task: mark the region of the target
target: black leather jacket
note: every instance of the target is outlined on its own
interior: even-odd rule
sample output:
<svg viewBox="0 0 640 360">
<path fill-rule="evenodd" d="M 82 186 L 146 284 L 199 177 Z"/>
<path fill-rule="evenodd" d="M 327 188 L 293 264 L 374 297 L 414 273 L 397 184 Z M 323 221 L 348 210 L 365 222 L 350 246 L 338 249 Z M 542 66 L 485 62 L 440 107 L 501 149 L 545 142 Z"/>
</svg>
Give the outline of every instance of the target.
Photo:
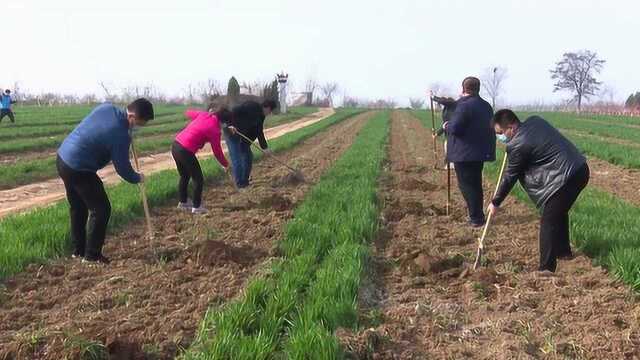
<svg viewBox="0 0 640 360">
<path fill-rule="evenodd" d="M 524 189 L 539 209 L 543 208 L 549 198 L 559 190 L 580 168 L 586 164 L 586 159 L 572 143 L 550 124 L 539 116 L 531 116 L 525 122 L 521 123 L 515 135 L 507 144 L 508 163 L 506 167 L 498 190 L 492 202 L 495 206 L 499 206 L 519 179 Z"/>
</svg>

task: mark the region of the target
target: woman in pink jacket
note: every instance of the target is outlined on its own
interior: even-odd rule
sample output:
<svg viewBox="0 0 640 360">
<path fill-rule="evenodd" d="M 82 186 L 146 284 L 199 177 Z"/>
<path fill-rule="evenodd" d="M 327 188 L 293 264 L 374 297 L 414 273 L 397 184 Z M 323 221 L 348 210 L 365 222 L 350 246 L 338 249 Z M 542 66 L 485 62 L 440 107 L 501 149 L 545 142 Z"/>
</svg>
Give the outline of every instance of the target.
<svg viewBox="0 0 640 360">
<path fill-rule="evenodd" d="M 210 107 L 209 111 L 188 110 L 184 113 L 191 122 L 177 135 L 172 146 L 172 155 L 175 161 L 180 175 L 179 188 L 179 201 L 178 208 L 188 210 L 195 214 L 203 214 L 208 211 L 201 205 L 203 186 L 203 174 L 198 160 L 195 155 L 207 142 L 211 144 L 213 153 L 220 164 L 227 170 L 229 165 L 221 147 L 221 122 L 227 122 L 232 114 L 226 109 L 215 111 Z M 188 200 L 188 185 L 190 180 L 193 180 L 193 201 Z"/>
</svg>

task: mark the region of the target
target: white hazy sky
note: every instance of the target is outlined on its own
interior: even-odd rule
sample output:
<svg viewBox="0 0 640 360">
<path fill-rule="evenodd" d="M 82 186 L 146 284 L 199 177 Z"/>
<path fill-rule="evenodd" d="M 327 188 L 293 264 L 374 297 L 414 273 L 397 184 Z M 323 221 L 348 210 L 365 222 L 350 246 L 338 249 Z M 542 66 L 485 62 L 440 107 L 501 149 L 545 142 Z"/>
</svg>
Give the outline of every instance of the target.
<svg viewBox="0 0 640 360">
<path fill-rule="evenodd" d="M 0 53 L 0 88 L 19 80 L 23 88 L 37 92 L 94 93 L 102 95 L 97 83 L 102 80 L 115 88 L 136 84 L 154 83 L 166 93 L 183 92 L 187 84 L 214 78 L 225 83 L 232 74 L 240 80 L 266 80 L 282 69 L 289 71 L 295 89 L 299 89 L 307 76 L 314 75 L 321 81 L 336 80 L 349 95 L 371 98 L 394 98 L 404 104 L 410 96 L 423 96 L 431 83 L 442 82 L 458 93 L 458 84 L 466 75 L 479 75 L 488 66 L 499 65 L 508 67 L 505 100 L 513 104 L 557 100 L 567 96 L 553 93 L 548 71 L 566 50 L 591 49 L 608 61 L 600 78 L 614 89 L 619 100 L 640 89 L 638 31 L 640 8 L 639 0 L 467 0 L 355 0 L 217 0 L 0 0 L 0 26 L 2 30 Z"/>
</svg>

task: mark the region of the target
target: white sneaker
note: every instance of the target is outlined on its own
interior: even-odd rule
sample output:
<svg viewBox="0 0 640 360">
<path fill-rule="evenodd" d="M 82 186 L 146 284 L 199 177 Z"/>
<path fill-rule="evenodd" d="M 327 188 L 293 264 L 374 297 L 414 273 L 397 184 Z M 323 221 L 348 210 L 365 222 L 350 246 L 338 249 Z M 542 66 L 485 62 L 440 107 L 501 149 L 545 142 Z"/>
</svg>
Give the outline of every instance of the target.
<svg viewBox="0 0 640 360">
<path fill-rule="evenodd" d="M 193 208 L 193 204 L 191 200 L 187 200 L 187 202 L 179 202 L 177 208 L 183 210 L 190 210 Z"/>
<path fill-rule="evenodd" d="M 208 213 L 208 210 L 205 208 L 201 206 L 197 208 L 192 208 L 191 212 L 194 214 L 204 214 Z"/>
</svg>

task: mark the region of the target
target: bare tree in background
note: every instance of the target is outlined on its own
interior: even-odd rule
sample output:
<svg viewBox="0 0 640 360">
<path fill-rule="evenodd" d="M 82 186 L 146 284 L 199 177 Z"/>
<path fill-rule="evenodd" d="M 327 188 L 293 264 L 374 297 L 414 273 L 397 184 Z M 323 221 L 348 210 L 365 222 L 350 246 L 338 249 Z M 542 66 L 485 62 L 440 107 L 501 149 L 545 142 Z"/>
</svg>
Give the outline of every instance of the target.
<svg viewBox="0 0 640 360">
<path fill-rule="evenodd" d="M 507 77 L 507 68 L 498 66 L 494 66 L 490 68 L 487 68 L 481 77 L 482 88 L 487 95 L 491 100 L 492 107 L 495 109 L 496 107 L 496 100 L 499 98 L 503 91 L 503 86 L 504 82 Z"/>
<path fill-rule="evenodd" d="M 564 53 L 562 60 L 556 63 L 555 69 L 550 70 L 552 80 L 558 80 L 554 85 L 554 92 L 562 90 L 570 91 L 573 95 L 573 101 L 577 101 L 577 111 L 581 112 L 582 103 L 583 99 L 587 99 L 598 92 L 601 82 L 596 80 L 594 75 L 600 73 L 605 62 L 603 59 L 599 59 L 597 53 L 586 50 Z"/>
<path fill-rule="evenodd" d="M 430 84 L 429 89 L 436 96 L 452 96 L 453 93 L 450 88 L 446 85 L 442 83 L 438 82 L 435 82 Z M 425 95 L 426 98 L 429 95 Z"/>
<path fill-rule="evenodd" d="M 110 90 L 105 84 L 103 81 L 100 81 L 99 84 L 103 90 L 105 94 L 105 100 L 107 101 L 111 101 L 115 100 L 115 99 Z"/>
<path fill-rule="evenodd" d="M 328 82 L 321 86 L 321 89 L 325 97 L 328 101 L 330 107 L 333 107 L 333 97 L 335 93 L 338 89 L 339 87 L 337 83 L 335 82 Z"/>
<path fill-rule="evenodd" d="M 417 110 L 423 108 L 425 101 L 423 98 L 410 98 L 409 100 L 411 108 Z"/>
<path fill-rule="evenodd" d="M 261 96 L 260 95 L 263 89 L 263 83 L 262 85 L 260 81 L 254 81 L 250 82 L 242 82 L 241 86 L 240 86 L 244 91 L 240 92 L 249 95 Z"/>
<path fill-rule="evenodd" d="M 305 106 L 310 106 L 313 104 L 314 96 L 315 91 L 318 89 L 318 82 L 315 78 L 311 77 L 310 77 L 306 80 L 305 85 L 305 91 L 306 97 Z"/>
</svg>

